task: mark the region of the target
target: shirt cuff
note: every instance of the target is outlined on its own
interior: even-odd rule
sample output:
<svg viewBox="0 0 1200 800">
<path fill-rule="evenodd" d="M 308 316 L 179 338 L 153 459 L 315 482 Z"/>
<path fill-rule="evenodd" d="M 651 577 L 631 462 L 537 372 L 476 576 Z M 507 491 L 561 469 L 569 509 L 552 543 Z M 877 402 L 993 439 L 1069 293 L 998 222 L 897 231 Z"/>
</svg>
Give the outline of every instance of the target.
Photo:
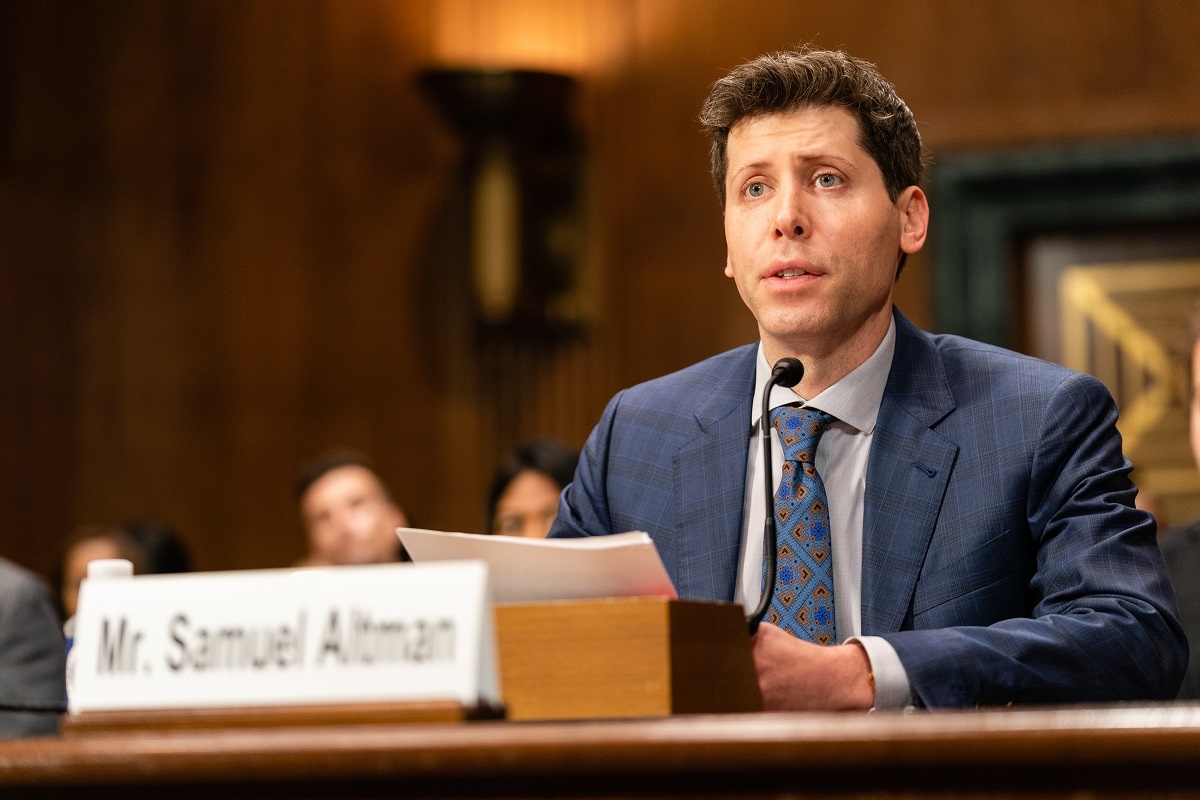
<svg viewBox="0 0 1200 800">
<path fill-rule="evenodd" d="M 875 636 L 855 637 L 848 638 L 845 643 L 857 643 L 863 647 L 870 663 L 875 686 L 875 705 L 872 710 L 905 710 L 913 708 L 912 692 L 907 673 L 896 651 L 885 639 Z"/>
</svg>

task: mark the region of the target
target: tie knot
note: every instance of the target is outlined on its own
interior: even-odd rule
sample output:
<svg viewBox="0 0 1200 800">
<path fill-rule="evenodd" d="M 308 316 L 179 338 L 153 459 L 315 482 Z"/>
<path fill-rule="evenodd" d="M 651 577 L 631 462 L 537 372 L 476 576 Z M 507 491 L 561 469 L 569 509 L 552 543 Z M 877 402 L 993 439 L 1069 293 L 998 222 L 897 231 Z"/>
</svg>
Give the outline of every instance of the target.
<svg viewBox="0 0 1200 800">
<path fill-rule="evenodd" d="M 833 421 L 832 415 L 815 409 L 790 406 L 784 406 L 771 410 L 771 420 L 778 433 L 782 445 L 785 460 L 803 463 L 815 464 L 815 451 L 820 438 L 828 424 Z"/>
</svg>

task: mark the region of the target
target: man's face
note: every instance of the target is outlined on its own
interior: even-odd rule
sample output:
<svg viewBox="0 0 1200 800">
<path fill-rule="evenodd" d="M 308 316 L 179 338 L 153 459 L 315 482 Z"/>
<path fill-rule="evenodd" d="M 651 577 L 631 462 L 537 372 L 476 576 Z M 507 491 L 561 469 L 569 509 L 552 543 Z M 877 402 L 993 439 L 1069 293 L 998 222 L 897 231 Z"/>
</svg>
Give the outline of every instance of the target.
<svg viewBox="0 0 1200 800">
<path fill-rule="evenodd" d="M 815 107 L 742 119 L 730 131 L 727 148 L 729 167 L 726 179 L 725 229 L 728 252 L 725 274 L 734 279 L 743 300 L 757 320 L 768 360 L 786 355 L 826 356 L 836 352 L 853 358 L 868 357 L 889 326 L 892 291 L 901 252 L 914 253 L 923 246 L 929 207 L 919 187 L 908 187 L 894 203 L 889 199 L 878 165 L 858 143 L 858 122 L 847 110 L 833 107 Z"/>
<path fill-rule="evenodd" d="M 1200 469 L 1200 339 L 1193 345 L 1192 360 L 1192 396 L 1190 410 L 1190 428 L 1192 451 L 1196 464 Z"/>
<path fill-rule="evenodd" d="M 398 507 L 389 501 L 377 478 L 370 470 L 360 466 L 345 466 L 330 471 L 313 483 L 302 497 L 300 510 L 308 535 L 314 561 L 337 565 L 383 563 L 397 560 L 398 544 L 394 528 L 406 525 L 405 517 Z"/>
</svg>

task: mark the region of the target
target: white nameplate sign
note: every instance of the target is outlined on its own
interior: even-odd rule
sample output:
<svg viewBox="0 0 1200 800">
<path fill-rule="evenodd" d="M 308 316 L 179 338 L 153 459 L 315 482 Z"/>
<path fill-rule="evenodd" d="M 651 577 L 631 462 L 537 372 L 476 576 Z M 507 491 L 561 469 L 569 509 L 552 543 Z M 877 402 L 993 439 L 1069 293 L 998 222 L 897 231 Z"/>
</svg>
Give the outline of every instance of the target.
<svg viewBox="0 0 1200 800">
<path fill-rule="evenodd" d="M 467 706 L 500 702 L 487 568 L 481 561 L 444 563 L 158 575 L 84 580 L 78 601 L 68 700 L 71 711 L 297 705 L 370 702 L 455 701 Z"/>
</svg>

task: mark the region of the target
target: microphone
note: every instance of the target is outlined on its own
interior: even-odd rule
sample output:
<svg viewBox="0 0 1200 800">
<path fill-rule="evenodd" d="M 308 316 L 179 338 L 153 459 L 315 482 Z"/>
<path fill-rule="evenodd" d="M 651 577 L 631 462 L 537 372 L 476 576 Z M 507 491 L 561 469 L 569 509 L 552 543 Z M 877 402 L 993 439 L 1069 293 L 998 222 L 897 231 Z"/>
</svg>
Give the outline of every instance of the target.
<svg viewBox="0 0 1200 800">
<path fill-rule="evenodd" d="M 765 490 L 764 555 L 765 563 L 764 584 L 757 608 L 747 619 L 749 634 L 754 636 L 773 598 L 777 569 L 777 529 L 773 510 L 774 498 L 771 432 L 773 428 L 770 424 L 770 397 L 772 388 L 776 385 L 790 388 L 798 384 L 803 378 L 804 368 L 799 360 L 785 356 L 777 361 L 763 389 L 762 395 L 760 425 L 760 446 L 762 450 L 764 471 L 763 481 Z"/>
</svg>

